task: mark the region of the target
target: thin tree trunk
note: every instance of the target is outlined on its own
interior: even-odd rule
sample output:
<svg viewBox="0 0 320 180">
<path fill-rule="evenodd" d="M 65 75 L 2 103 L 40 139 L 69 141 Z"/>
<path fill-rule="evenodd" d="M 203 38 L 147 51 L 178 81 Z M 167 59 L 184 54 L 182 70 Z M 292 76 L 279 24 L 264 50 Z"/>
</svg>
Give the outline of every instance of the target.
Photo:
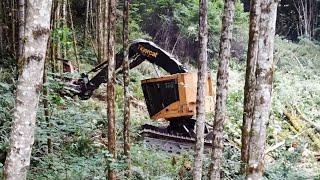
<svg viewBox="0 0 320 180">
<path fill-rule="evenodd" d="M 65 30 L 68 26 L 67 21 L 67 1 L 69 0 L 62 0 L 62 14 L 61 18 L 62 22 L 62 27 L 63 31 L 62 36 L 62 44 L 63 46 L 62 51 L 63 49 L 62 58 L 64 59 L 68 59 L 67 54 L 67 40 L 68 42 L 67 35 Z M 68 72 L 72 72 L 72 66 L 71 61 L 62 60 L 63 68 L 63 73 Z"/>
<path fill-rule="evenodd" d="M 303 36 L 309 39 L 313 37 L 314 35 L 315 28 L 317 24 L 317 16 L 318 8 L 317 1 L 315 0 L 295 0 L 297 1 L 293 1 L 293 5 L 294 5 L 298 14 L 298 18 L 299 20 L 298 25 L 299 29 L 299 35 Z"/>
<path fill-rule="evenodd" d="M 63 72 L 63 63 L 60 62 L 56 60 L 56 58 L 61 58 L 61 41 L 60 37 L 59 37 L 56 44 L 55 43 L 56 49 L 55 62 L 56 61 L 57 61 L 58 67 L 58 71 L 60 74 L 60 76 Z M 60 0 L 57 0 L 57 4 L 55 16 L 55 29 L 59 29 L 61 28 L 60 24 L 62 23 L 60 23 L 61 13 L 61 4 Z"/>
<path fill-rule="evenodd" d="M 42 87 L 42 80 L 44 63 L 46 54 L 46 50 L 50 29 L 50 16 L 52 1 L 50 0 L 46 1 L 38 0 L 29 0 L 26 12 L 26 24 L 25 35 L 27 39 L 24 46 L 24 58 L 21 60 L 24 61 L 18 81 L 16 96 L 16 107 L 14 111 L 14 118 L 10 138 L 10 142 L 9 151 L 6 159 L 4 173 L 5 179 L 9 180 L 26 179 L 27 171 L 30 164 L 31 149 L 34 141 L 34 132 L 36 120 L 36 115 L 40 94 Z"/>
<path fill-rule="evenodd" d="M 108 61 L 107 84 L 107 106 L 108 128 L 108 148 L 109 152 L 113 155 L 113 158 L 116 158 L 116 140 L 115 117 L 115 90 L 114 86 L 115 82 L 115 49 L 116 41 L 115 43 L 116 25 L 116 0 L 109 0 L 108 11 L 108 52 L 108 57 L 109 63 Z M 108 171 L 108 179 L 111 180 L 115 180 L 116 178 L 116 171 L 109 166 Z"/>
<path fill-rule="evenodd" d="M 4 34 L 5 24 L 3 19 L 4 19 L 5 14 L 3 4 L 5 2 L 0 2 L 0 57 L 2 57 L 4 50 L 4 44 L 5 44 L 3 36 L 4 37 L 5 37 Z"/>
<path fill-rule="evenodd" d="M 80 61 L 78 56 L 77 41 L 76 35 L 75 32 L 76 34 L 74 27 L 72 14 L 70 2 L 68 0 L 67 3 L 69 13 L 70 23 L 70 24 L 72 32 L 73 38 L 73 47 L 75 55 L 76 61 L 78 72 L 80 72 Z"/>
<path fill-rule="evenodd" d="M 23 43 L 24 39 L 25 25 L 25 0 L 19 0 L 19 55 L 18 53 L 19 58 L 22 56 L 23 52 Z"/>
<path fill-rule="evenodd" d="M 44 115 L 47 125 L 48 128 L 50 128 L 50 113 L 49 109 L 48 92 L 48 87 L 46 85 L 48 81 L 47 74 L 47 67 L 49 58 L 48 58 L 44 61 L 46 61 L 44 65 L 43 76 L 43 84 L 45 84 L 45 86 L 43 88 L 43 101 L 44 111 Z M 48 133 L 47 143 L 48 153 L 52 153 L 52 142 L 51 135 L 52 134 Z"/>
<path fill-rule="evenodd" d="M 58 61 L 57 63 L 58 53 L 58 43 L 52 40 L 51 48 L 52 54 L 51 53 L 52 58 L 51 60 L 53 64 L 52 71 L 53 74 L 61 72 L 60 71 L 60 67 Z M 58 28 L 59 9 L 60 8 L 59 1 L 55 0 L 53 0 L 53 13 L 54 13 L 52 17 L 53 18 L 52 23 L 52 30 L 54 30 Z"/>
<path fill-rule="evenodd" d="M 124 125 L 123 123 L 124 128 L 123 132 L 124 142 L 124 155 L 126 156 L 127 162 L 127 170 L 126 175 L 129 180 L 131 175 L 130 168 L 131 168 L 130 151 L 130 102 L 129 85 L 130 81 L 129 68 L 129 31 L 128 27 L 129 11 L 129 0 L 124 0 L 123 17 L 123 45 L 124 53 L 123 70 L 124 90 Z"/>
<path fill-rule="evenodd" d="M 103 52 L 104 51 L 102 43 L 104 43 L 103 40 L 103 27 L 103 15 L 102 10 L 103 12 L 102 5 L 102 0 L 97 0 L 97 15 L 96 28 L 97 40 L 98 56 L 98 63 L 100 64 L 102 62 Z"/>
<path fill-rule="evenodd" d="M 66 27 L 67 29 L 67 22 L 66 18 L 67 14 L 67 0 L 62 0 L 62 14 L 61 18 L 62 22 L 63 35 L 62 39 L 63 47 L 63 51 L 62 58 L 64 59 L 68 59 L 67 56 L 67 36 L 65 30 Z"/>
<path fill-rule="evenodd" d="M 207 0 L 200 0 L 199 15 L 200 15 L 199 24 L 199 46 L 198 69 L 197 95 L 197 109 L 196 113 L 197 117 L 196 128 L 196 134 L 195 157 L 194 164 L 193 179 L 196 180 L 200 180 L 202 177 L 202 164 L 203 160 L 204 140 L 205 113 L 205 82 L 207 78 L 207 49 L 208 39 L 207 16 Z"/>
<path fill-rule="evenodd" d="M 3 18 L 3 28 L 2 26 L 3 39 L 5 39 L 5 42 L 3 46 L 4 46 L 3 49 L 5 49 L 4 47 L 10 42 L 8 34 L 8 17 L 7 17 L 9 13 L 10 12 L 5 11 L 7 10 L 7 3 L 6 5 L 5 1 L 3 1 L 1 2 L 2 8 L 2 9 L 1 8 L 0 11 L 1 9 L 2 11 L 2 15 L 3 14 L 1 17 Z"/>
<path fill-rule="evenodd" d="M 90 12 L 90 16 L 91 22 L 90 20 L 91 32 L 91 37 L 95 37 L 93 38 L 97 37 L 95 35 L 95 30 L 94 26 L 95 28 L 94 23 L 95 25 L 94 20 L 95 19 L 93 13 L 93 0 L 90 0 L 90 4 L 89 2 L 90 8 L 89 7 Z M 107 1 L 109 0 L 105 0 Z"/>
<path fill-rule="evenodd" d="M 50 50 L 49 55 L 50 58 L 48 66 L 49 64 L 51 71 L 51 73 L 55 74 L 54 57 L 54 42 L 52 38 L 49 38 L 49 42 L 50 46 L 48 46 L 47 51 Z M 52 4 L 50 22 L 50 30 L 52 31 L 54 29 L 55 17 L 56 4 L 54 0 L 52 0 Z"/>
<path fill-rule="evenodd" d="M 246 77 L 244 91 L 244 110 L 242 127 L 242 131 L 241 162 L 242 160 L 241 168 L 241 172 L 245 174 L 246 167 L 248 163 L 248 153 L 250 133 L 253 116 L 254 101 L 255 79 L 256 68 L 256 64 L 258 53 L 258 46 L 259 28 L 260 12 L 261 14 L 260 4 L 260 0 L 251 0 L 250 20 L 249 35 L 248 50 L 247 54 Z"/>
<path fill-rule="evenodd" d="M 0 10 L 3 10 L 3 17 L 2 15 L 3 21 L 3 28 L 2 26 L 3 39 L 5 39 L 3 47 L 4 51 L 5 52 L 1 52 L 4 54 L 7 49 L 7 47 L 10 47 L 11 49 L 10 38 L 11 38 L 9 34 L 10 34 L 9 27 L 10 26 L 9 23 L 9 18 L 10 20 L 9 15 L 10 13 L 9 8 L 10 10 L 9 5 L 10 4 L 6 1 L 2 1 L 2 9 Z"/>
<path fill-rule="evenodd" d="M 51 65 L 50 61 L 51 62 L 52 61 L 54 53 L 53 48 L 53 41 L 51 37 L 50 35 L 48 40 L 47 47 L 47 52 L 45 61 L 44 65 L 43 76 L 43 85 L 44 83 L 43 92 L 43 98 L 44 114 L 45 120 L 47 124 L 47 128 L 50 129 L 51 127 L 50 116 L 48 94 L 48 88 L 47 84 L 48 80 L 48 71 L 49 67 L 47 67 Z M 53 1 L 52 4 L 50 19 L 50 31 L 52 31 L 54 27 L 54 22 L 55 10 L 54 8 L 55 4 Z M 52 142 L 50 130 L 49 132 L 48 130 L 47 137 L 48 135 L 47 142 L 48 153 L 52 153 Z M 53 74 L 55 72 L 54 68 L 53 70 Z"/>
<path fill-rule="evenodd" d="M 0 58 L 2 58 L 4 50 L 4 41 L 3 34 L 4 34 L 3 31 L 4 33 L 3 29 L 4 29 L 1 25 L 0 27 Z"/>
<path fill-rule="evenodd" d="M 11 26 L 12 30 L 11 28 L 12 35 L 11 33 L 12 37 L 12 45 L 11 43 L 12 47 L 13 55 L 16 59 L 17 55 L 16 44 L 16 7 L 15 0 L 12 0 L 11 3 Z"/>
<path fill-rule="evenodd" d="M 101 50 L 100 54 L 97 56 L 108 57 L 108 44 L 107 40 L 108 36 L 108 20 L 109 4 L 108 0 L 104 0 L 103 3 L 104 4 L 103 9 L 105 11 L 101 12 L 101 20 L 105 21 L 104 22 L 102 25 L 101 32 L 99 36 L 101 37 L 101 40 L 99 42 L 102 49 Z M 108 59 L 105 58 L 100 61 L 107 61 Z"/>
<path fill-rule="evenodd" d="M 264 166 L 264 154 L 266 135 L 266 128 L 269 118 L 270 114 L 271 98 L 272 91 L 273 71 L 273 61 L 274 41 L 276 20 L 278 0 L 261 0 L 261 12 L 259 30 L 260 30 L 258 43 L 259 48 L 257 61 L 256 74 L 255 97 L 254 104 L 255 102 L 253 114 L 254 116 L 250 133 L 249 156 L 248 172 L 247 179 L 262 179 L 262 175 Z"/>
<path fill-rule="evenodd" d="M 90 0 L 87 0 L 86 3 L 86 11 L 85 22 L 85 26 L 84 35 L 85 45 L 87 44 L 88 32 L 89 32 L 88 28 L 89 20 L 89 10 Z"/>
<path fill-rule="evenodd" d="M 226 119 L 227 100 L 228 82 L 229 74 L 228 67 L 229 61 L 231 54 L 231 46 L 233 23 L 236 0 L 224 0 L 224 14 L 222 22 L 222 31 L 220 39 L 219 65 L 218 69 L 217 80 L 215 115 L 213 128 L 212 151 L 212 159 L 210 173 L 210 180 L 220 180 L 221 160 L 223 153 L 223 132 L 224 126 Z"/>
</svg>

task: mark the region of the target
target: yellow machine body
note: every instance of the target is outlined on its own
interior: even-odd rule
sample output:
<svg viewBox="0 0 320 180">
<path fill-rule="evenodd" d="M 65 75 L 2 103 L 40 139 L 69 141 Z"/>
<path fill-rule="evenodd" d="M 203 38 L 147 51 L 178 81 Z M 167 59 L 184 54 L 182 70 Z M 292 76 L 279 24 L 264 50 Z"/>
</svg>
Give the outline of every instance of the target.
<svg viewBox="0 0 320 180">
<path fill-rule="evenodd" d="M 179 73 L 177 74 L 169 75 L 157 78 L 142 80 L 141 84 L 150 116 L 154 120 L 164 119 L 168 120 L 177 118 L 182 117 L 188 117 L 192 116 L 196 114 L 196 108 L 197 86 L 197 73 Z M 205 108 L 206 112 L 213 112 L 215 104 L 214 101 L 215 93 L 213 87 L 212 79 L 209 74 L 205 84 Z"/>
</svg>

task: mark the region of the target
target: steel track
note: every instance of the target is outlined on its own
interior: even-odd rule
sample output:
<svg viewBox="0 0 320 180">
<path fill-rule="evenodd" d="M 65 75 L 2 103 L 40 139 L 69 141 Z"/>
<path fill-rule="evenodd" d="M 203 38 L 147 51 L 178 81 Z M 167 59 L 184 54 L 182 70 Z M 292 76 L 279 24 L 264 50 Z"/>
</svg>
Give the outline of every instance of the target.
<svg viewBox="0 0 320 180">
<path fill-rule="evenodd" d="M 191 151 L 195 150 L 194 149 L 195 143 L 196 142 L 195 138 L 190 137 L 182 136 L 175 134 L 169 133 L 165 127 L 159 127 L 151 125 L 144 125 L 143 128 L 140 133 L 142 135 L 144 144 L 148 147 L 152 148 L 153 149 L 160 150 L 171 153 L 180 154 L 184 152 Z M 210 140 L 206 140 L 204 141 L 205 149 L 205 153 L 209 153 L 212 145 Z"/>
</svg>

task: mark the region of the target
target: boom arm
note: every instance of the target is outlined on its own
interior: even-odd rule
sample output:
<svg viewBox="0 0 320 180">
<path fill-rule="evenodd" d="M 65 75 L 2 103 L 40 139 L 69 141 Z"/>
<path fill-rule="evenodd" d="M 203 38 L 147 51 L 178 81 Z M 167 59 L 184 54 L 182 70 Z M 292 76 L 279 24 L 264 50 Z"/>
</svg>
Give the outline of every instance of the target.
<svg viewBox="0 0 320 180">
<path fill-rule="evenodd" d="M 133 60 L 130 63 L 130 69 L 134 68 L 140 64 L 144 61 L 147 60 L 151 63 L 155 64 L 171 74 L 184 73 L 188 72 L 186 68 L 176 59 L 169 53 L 158 46 L 152 42 L 146 40 L 140 39 L 136 39 L 138 40 L 133 41 L 129 48 L 129 60 Z M 94 68 L 86 74 L 81 74 L 82 78 L 76 83 L 76 94 L 82 99 L 89 99 L 91 96 L 94 90 L 98 89 L 102 83 L 106 83 L 107 79 L 107 60 Z M 122 66 L 123 60 L 123 53 L 119 52 L 116 56 L 116 70 Z M 96 75 L 89 79 L 88 73 L 96 72 Z"/>
</svg>

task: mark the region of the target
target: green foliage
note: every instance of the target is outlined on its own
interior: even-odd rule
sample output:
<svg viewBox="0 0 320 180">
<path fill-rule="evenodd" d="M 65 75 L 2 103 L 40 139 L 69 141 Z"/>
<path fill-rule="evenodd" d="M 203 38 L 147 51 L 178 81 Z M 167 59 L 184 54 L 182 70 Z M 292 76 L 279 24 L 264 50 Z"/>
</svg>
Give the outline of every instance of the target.
<svg viewBox="0 0 320 180">
<path fill-rule="evenodd" d="M 174 19 L 178 26 L 183 36 L 196 40 L 198 37 L 198 28 L 199 6 L 199 1 L 195 0 L 187 0 L 189 1 L 184 1 L 180 3 L 176 3 L 174 10 Z M 218 51 L 220 34 L 222 22 L 222 16 L 224 5 L 224 0 L 217 0 L 213 1 L 208 1 L 208 16 L 209 38 L 209 49 L 216 52 Z M 243 12 L 242 2 L 237 2 L 236 6 L 235 25 L 237 27 L 243 27 L 248 21 L 248 14 Z"/>
<path fill-rule="evenodd" d="M 149 17 L 153 17 L 160 20 L 165 21 L 173 17 L 174 23 L 176 23 L 180 30 L 183 35 L 187 37 L 191 37 L 193 39 L 197 39 L 198 29 L 198 23 L 199 1 L 195 0 L 187 0 L 183 1 L 177 0 L 160 0 L 151 2 L 144 0 L 142 1 L 132 1 L 132 17 L 138 22 L 143 24 L 156 20 Z M 223 0 L 217 0 L 213 1 L 208 1 L 208 16 L 209 30 L 211 35 L 216 35 L 220 34 L 221 26 L 221 18 L 224 5 L 223 4 Z M 236 12 L 236 24 L 242 25 L 247 22 L 248 14 L 243 12 L 243 8 L 241 3 L 237 1 Z"/>
<path fill-rule="evenodd" d="M 189 61 L 193 63 L 196 57 L 197 52 L 194 47 L 197 47 L 198 29 L 199 7 L 199 1 L 195 0 L 162 0 L 154 1 L 140 0 L 138 1 L 132 1 L 132 19 L 140 25 L 142 31 L 144 31 L 152 36 L 153 40 L 159 44 L 164 48 L 168 50 L 172 50 L 174 44 L 176 43 L 177 47 L 175 47 L 176 52 L 173 53 L 185 62 Z M 219 47 L 219 43 L 222 19 L 222 14 L 224 6 L 222 0 L 208 1 L 208 15 L 209 37 L 209 57 L 214 58 L 217 54 Z M 235 27 L 238 29 L 245 29 L 248 19 L 248 13 L 243 12 L 243 6 L 241 2 L 237 0 L 236 10 Z M 235 30 L 234 34 L 239 34 L 239 38 L 235 38 L 236 42 L 240 41 L 244 41 L 243 38 L 249 33 L 241 33 L 243 31 Z"/>
<path fill-rule="evenodd" d="M 182 3 L 177 3 L 174 13 L 174 17 L 176 22 L 184 35 L 188 37 L 193 37 L 191 38 L 196 39 L 198 35 L 198 28 L 199 6 L 199 1 L 193 0 L 188 0 L 190 1 L 185 1 Z M 208 19 L 209 33 L 211 36 L 215 34 L 216 35 L 220 34 L 221 26 L 221 19 L 223 8 L 223 1 L 221 0 L 217 0 L 219 1 L 209 1 L 208 4 Z"/>
<path fill-rule="evenodd" d="M 94 48 L 90 48 L 86 45 L 83 45 L 81 49 L 79 54 L 80 58 L 86 65 L 82 64 L 81 63 L 81 67 L 82 71 L 88 72 L 87 71 L 91 70 L 92 66 L 88 66 L 88 64 L 93 65 L 97 64 L 97 58 L 95 53 L 93 49 Z"/>
<path fill-rule="evenodd" d="M 134 166 L 133 168 L 134 172 L 133 172 L 135 176 L 134 179 L 178 179 L 179 172 L 183 167 L 185 162 L 191 163 L 192 157 L 190 153 L 187 153 L 183 155 L 177 155 L 167 154 L 167 153 L 152 149 L 151 150 L 147 148 L 142 144 L 137 144 L 132 147 L 131 151 L 132 155 L 132 162 Z M 184 177 L 186 179 L 191 179 L 190 172 L 185 172 Z M 176 159 L 175 163 L 173 163 L 173 159 Z"/>
<path fill-rule="evenodd" d="M 71 29 L 65 26 L 66 27 L 56 28 L 52 31 L 51 36 L 52 39 L 54 44 L 57 45 L 59 43 L 61 43 L 62 47 L 63 49 L 65 45 L 66 47 L 70 52 L 73 45 L 72 37 L 72 33 Z"/>
<path fill-rule="evenodd" d="M 101 152 L 97 152 L 89 156 L 81 156 L 74 154 L 70 151 L 65 150 L 60 153 L 54 153 L 38 158 L 33 157 L 32 161 L 33 163 L 38 162 L 36 167 L 33 165 L 28 175 L 28 179 L 104 179 L 104 167 L 106 167 L 105 157 L 105 153 Z"/>
<path fill-rule="evenodd" d="M 1 95 L 0 100 L 0 144 L 0 153 L 1 153 L 5 152 L 8 146 L 8 141 L 9 137 L 8 137 L 10 129 L 12 117 L 11 111 L 12 113 L 14 102 L 14 97 L 11 89 L 12 85 L 7 84 L 3 83 L 0 83 L 0 91 Z"/>
<path fill-rule="evenodd" d="M 229 122 L 225 125 L 227 126 L 225 127 L 228 133 L 228 138 L 235 139 L 239 142 L 241 138 L 241 131 L 242 121 L 243 101 L 243 91 L 237 91 L 233 92 L 230 92 L 229 94 L 227 103 L 228 107 Z"/>
<path fill-rule="evenodd" d="M 271 180 L 276 179 L 300 180 L 301 179 L 318 179 L 320 175 L 315 175 L 315 172 L 311 169 L 314 169 L 316 165 L 315 166 L 315 162 L 310 163 L 312 164 L 306 165 L 310 167 L 302 167 L 305 169 L 303 170 L 300 169 L 302 168 L 296 165 L 304 158 L 301 155 L 301 148 L 299 151 L 299 149 L 292 152 L 288 151 L 279 151 L 275 153 L 277 157 L 276 161 L 267 164 L 266 172 L 265 173 L 264 177 Z"/>
<path fill-rule="evenodd" d="M 138 99 L 139 100 L 144 100 L 144 98 L 143 93 L 141 87 L 141 83 L 139 82 L 144 79 L 144 75 L 140 72 L 139 71 L 139 70 L 134 69 L 130 71 L 130 83 L 131 81 L 130 88 L 130 92 L 132 92 L 134 97 Z"/>
<path fill-rule="evenodd" d="M 9 58 L 7 59 L 2 59 L 2 61 L 0 65 L 5 68 L 0 68 L 0 95 L 1 93 L 0 100 L 0 155 L 1 161 L 3 161 L 5 157 L 5 153 L 7 150 L 9 143 L 9 136 L 12 119 L 12 112 L 14 108 L 14 99 L 15 79 L 14 80 L 15 75 L 13 65 L 13 59 Z M 3 165 L 0 161 L 0 178 L 2 178 Z"/>
<path fill-rule="evenodd" d="M 71 60 L 74 66 L 76 64 L 75 60 L 77 55 L 75 53 L 75 49 L 73 35 L 77 36 L 77 34 L 79 34 L 75 29 L 74 33 L 71 28 L 65 24 L 64 20 L 57 20 L 59 21 L 55 22 L 58 26 L 58 28 L 53 28 L 52 32 L 51 33 L 51 45 L 57 50 L 59 46 L 60 50 L 60 54 L 61 53 L 59 58 L 63 57 L 63 59 L 70 60 Z M 81 51 L 80 58 L 81 59 L 83 58 L 83 54 L 86 54 L 86 59 L 87 63 L 90 63 L 90 59 L 92 62 L 93 54 L 94 54 L 91 49 L 87 49 L 86 46 L 83 46 L 85 50 Z M 80 42 L 84 44 L 84 42 L 80 40 Z M 77 37 L 77 39 L 82 39 L 79 37 Z"/>
<path fill-rule="evenodd" d="M 238 172 L 240 172 L 241 159 L 240 161 L 240 149 L 233 145 L 226 145 L 224 148 L 224 152 L 222 168 L 223 175 L 224 179 L 229 180 L 237 180 L 244 179 L 242 175 Z"/>
<path fill-rule="evenodd" d="M 316 42 L 311 41 L 307 39 L 300 39 L 299 43 L 294 43 L 290 41 L 276 37 L 276 53 L 275 57 L 278 62 L 276 67 L 283 69 L 283 70 L 293 74 L 303 75 L 304 73 L 304 78 L 311 79 L 320 74 L 318 70 L 320 67 L 319 57 L 320 47 Z"/>
</svg>

